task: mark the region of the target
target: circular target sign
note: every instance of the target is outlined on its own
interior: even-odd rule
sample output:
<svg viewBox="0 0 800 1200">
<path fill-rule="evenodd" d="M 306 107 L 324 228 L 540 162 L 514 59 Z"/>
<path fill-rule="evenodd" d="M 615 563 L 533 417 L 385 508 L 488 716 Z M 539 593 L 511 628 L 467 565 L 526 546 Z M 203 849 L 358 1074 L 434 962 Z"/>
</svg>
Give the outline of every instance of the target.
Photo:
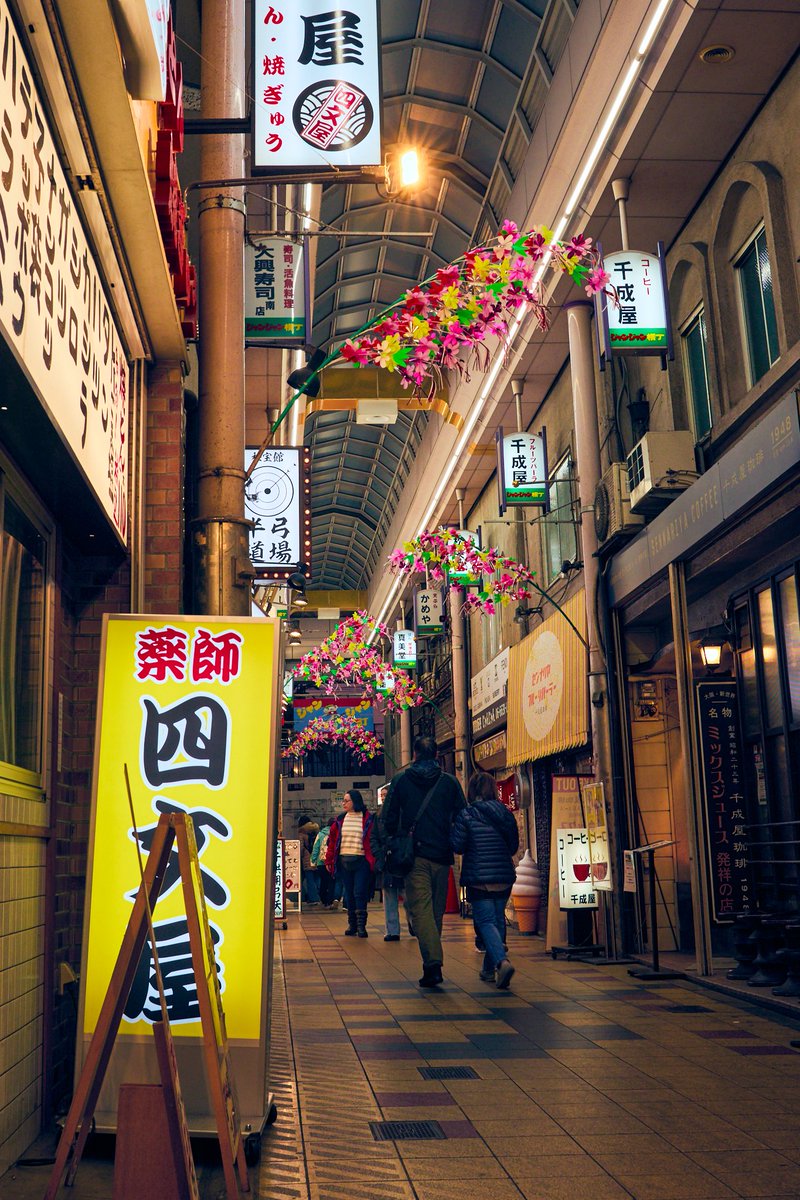
<svg viewBox="0 0 800 1200">
<path fill-rule="evenodd" d="M 369 99 L 358 87 L 339 80 L 323 80 L 310 86 L 300 93 L 293 107 L 293 124 L 300 137 L 310 145 L 331 152 L 347 152 L 364 140 L 371 130 L 374 118 L 373 109 Z"/>
<path fill-rule="evenodd" d="M 247 484 L 246 491 L 246 506 L 248 510 L 264 518 L 276 517 L 284 513 L 291 504 L 295 494 L 294 485 L 289 475 L 278 466 L 272 463 L 263 463 L 254 470 Z"/>
</svg>

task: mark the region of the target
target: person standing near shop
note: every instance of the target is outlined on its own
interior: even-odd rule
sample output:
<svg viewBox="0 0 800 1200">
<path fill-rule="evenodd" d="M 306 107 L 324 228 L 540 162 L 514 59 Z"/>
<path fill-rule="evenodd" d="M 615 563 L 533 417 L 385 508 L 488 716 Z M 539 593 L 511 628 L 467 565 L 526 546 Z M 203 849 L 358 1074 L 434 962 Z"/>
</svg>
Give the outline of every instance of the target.
<svg viewBox="0 0 800 1200">
<path fill-rule="evenodd" d="M 331 825 L 326 854 L 325 864 L 331 876 L 341 875 L 348 916 L 347 936 L 367 937 L 367 909 L 372 877 L 376 864 L 373 842 L 375 819 L 373 814 L 367 811 L 362 795 L 358 790 L 352 789 L 344 794 L 342 813 L 334 819 Z"/>
<path fill-rule="evenodd" d="M 496 782 L 487 772 L 478 771 L 470 778 L 467 798 L 468 806 L 456 816 L 451 835 L 451 844 L 454 851 L 462 855 L 460 881 L 467 891 L 467 899 L 472 907 L 474 926 L 484 948 L 484 961 L 480 976 L 481 980 L 494 983 L 499 990 L 507 989 L 515 970 L 508 959 L 505 947 L 506 924 L 505 909 L 516 876 L 513 856 L 519 847 L 519 830 L 513 815 L 498 799 Z"/>
<path fill-rule="evenodd" d="M 385 836 L 389 837 L 414 830 L 414 863 L 405 880 L 406 899 L 422 958 L 423 974 L 418 984 L 424 988 L 437 987 L 443 980 L 443 956 L 441 933 L 447 897 L 449 874 L 454 858 L 450 843 L 452 822 L 465 805 L 464 793 L 456 778 L 444 772 L 436 760 L 437 747 L 434 738 L 420 737 L 414 741 L 412 763 L 392 780 L 383 808 L 382 825 Z"/>
<path fill-rule="evenodd" d="M 308 906 L 319 904 L 319 886 L 316 868 L 311 863 L 311 853 L 316 837 L 319 832 L 319 825 L 306 814 L 301 814 L 298 818 L 298 836 L 300 840 L 302 888 L 303 902 Z"/>
<path fill-rule="evenodd" d="M 413 926 L 405 897 L 405 878 L 393 875 L 388 870 L 383 869 L 381 875 L 381 885 L 385 922 L 385 932 L 384 941 L 393 942 L 400 940 L 400 927 L 399 904 L 402 895 L 408 924 L 410 936 L 414 936 L 413 931 Z M 378 789 L 378 827 L 382 836 L 383 832 L 381 807 L 385 802 L 389 784 Z"/>
</svg>

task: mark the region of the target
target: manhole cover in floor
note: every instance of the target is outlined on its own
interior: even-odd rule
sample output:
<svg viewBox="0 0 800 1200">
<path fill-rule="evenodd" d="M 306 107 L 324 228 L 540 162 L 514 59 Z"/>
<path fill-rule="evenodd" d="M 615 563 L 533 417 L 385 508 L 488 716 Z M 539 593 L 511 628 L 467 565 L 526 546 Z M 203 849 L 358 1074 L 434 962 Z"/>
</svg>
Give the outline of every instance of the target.
<svg viewBox="0 0 800 1200">
<path fill-rule="evenodd" d="M 480 1077 L 472 1067 L 466 1066 L 451 1066 L 449 1067 L 421 1067 L 417 1069 L 424 1080 L 433 1080 L 479 1079 Z"/>
<path fill-rule="evenodd" d="M 445 1134 L 437 1121 L 371 1121 L 370 1126 L 375 1141 L 404 1140 L 445 1139 Z"/>
</svg>

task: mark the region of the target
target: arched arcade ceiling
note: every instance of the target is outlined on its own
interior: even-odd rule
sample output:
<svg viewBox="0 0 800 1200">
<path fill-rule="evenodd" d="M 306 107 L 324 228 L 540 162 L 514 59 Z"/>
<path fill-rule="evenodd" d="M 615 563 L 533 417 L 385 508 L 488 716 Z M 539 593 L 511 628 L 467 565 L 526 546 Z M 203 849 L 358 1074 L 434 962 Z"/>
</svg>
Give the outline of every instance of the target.
<svg viewBox="0 0 800 1200">
<path fill-rule="evenodd" d="M 475 244 L 492 236 L 499 225 L 577 11 L 578 0 L 381 0 L 384 145 L 412 144 L 423 149 L 427 160 L 426 186 L 412 200 L 389 197 L 373 183 L 327 186 L 322 194 L 322 221 L 356 236 L 318 239 L 313 341 L 316 346 L 335 347 L 413 285 Z M 387 529 L 428 419 L 427 413 L 401 413 L 396 424 L 385 428 L 356 424 L 354 412 L 322 412 L 308 418 L 305 441 L 312 447 L 312 536 L 314 588 L 363 588 L 380 565 Z M 357 236 L 376 230 L 380 236 Z"/>
</svg>

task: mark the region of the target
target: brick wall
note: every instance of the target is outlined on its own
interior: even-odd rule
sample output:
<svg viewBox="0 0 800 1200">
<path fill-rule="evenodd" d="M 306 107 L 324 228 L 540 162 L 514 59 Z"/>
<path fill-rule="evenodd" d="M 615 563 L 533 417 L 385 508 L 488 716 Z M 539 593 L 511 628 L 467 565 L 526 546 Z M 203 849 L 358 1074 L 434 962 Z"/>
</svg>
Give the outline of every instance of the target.
<svg viewBox="0 0 800 1200">
<path fill-rule="evenodd" d="M 52 723 L 54 748 L 52 801 L 55 839 L 50 858 L 53 881 L 52 910 L 52 1027 L 48 1057 L 50 1085 L 49 1106 L 54 1113 L 65 1107 L 72 1094 L 77 994 L 57 995 L 58 963 L 67 962 L 76 972 L 80 970 L 97 699 L 103 613 L 130 612 L 130 564 L 127 557 L 115 560 L 85 557 L 62 540 L 56 574 L 55 650 L 53 672 Z M 146 410 L 144 535 L 145 611 L 178 614 L 182 609 L 183 583 L 183 495 L 184 447 L 182 375 L 179 367 L 162 366 L 150 369 Z M 61 767 L 56 772 L 59 694 L 62 698 Z"/>
</svg>

